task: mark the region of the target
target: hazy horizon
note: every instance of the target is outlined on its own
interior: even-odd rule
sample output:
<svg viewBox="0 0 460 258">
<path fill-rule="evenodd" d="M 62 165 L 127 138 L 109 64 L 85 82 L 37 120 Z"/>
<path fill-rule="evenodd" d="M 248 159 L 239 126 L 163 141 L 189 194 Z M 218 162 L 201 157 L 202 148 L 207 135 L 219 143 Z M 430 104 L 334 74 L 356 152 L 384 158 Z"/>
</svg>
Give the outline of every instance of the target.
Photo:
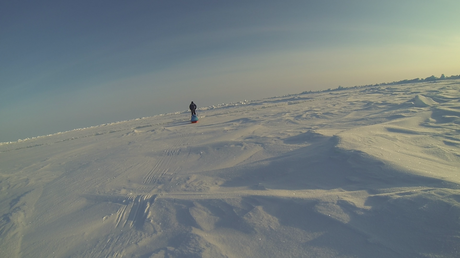
<svg viewBox="0 0 460 258">
<path fill-rule="evenodd" d="M 193 99 L 199 107 L 331 88 L 346 87 L 442 75 L 458 75 L 460 54 L 457 26 L 460 22 L 457 12 L 460 6 L 458 1 L 419 2 L 414 0 L 377 2 L 359 1 L 244 1 L 220 2 L 199 0 L 194 2 L 184 1 L 129 3 L 108 1 L 68 3 L 53 1 L 30 3 L 12 2 L 2 3 L 0 10 L 0 117 L 0 142 L 11 141 L 96 125 L 185 110 Z"/>
</svg>

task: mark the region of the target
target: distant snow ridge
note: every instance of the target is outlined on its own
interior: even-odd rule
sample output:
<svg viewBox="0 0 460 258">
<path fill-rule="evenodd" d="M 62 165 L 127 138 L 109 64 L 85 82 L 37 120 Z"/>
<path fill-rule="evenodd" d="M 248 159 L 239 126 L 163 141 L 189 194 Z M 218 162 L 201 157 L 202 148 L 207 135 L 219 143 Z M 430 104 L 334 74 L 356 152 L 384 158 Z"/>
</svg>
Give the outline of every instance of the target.
<svg viewBox="0 0 460 258">
<path fill-rule="evenodd" d="M 413 102 L 416 107 L 425 107 L 432 106 L 438 104 L 438 103 L 429 97 L 426 97 L 422 95 L 417 95 L 410 101 Z"/>
<path fill-rule="evenodd" d="M 251 103 L 251 101 L 245 100 L 243 101 L 242 101 L 231 103 L 222 103 L 217 105 L 213 105 L 206 107 L 198 108 L 198 110 L 210 110 L 215 109 L 228 107 L 232 107 L 242 105 L 247 105 Z"/>
</svg>

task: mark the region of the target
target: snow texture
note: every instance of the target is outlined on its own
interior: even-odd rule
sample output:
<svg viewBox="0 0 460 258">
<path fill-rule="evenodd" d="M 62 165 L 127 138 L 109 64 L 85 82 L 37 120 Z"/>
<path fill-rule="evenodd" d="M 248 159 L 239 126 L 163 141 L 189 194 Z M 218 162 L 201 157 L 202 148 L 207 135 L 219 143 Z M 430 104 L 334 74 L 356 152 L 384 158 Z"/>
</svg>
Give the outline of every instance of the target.
<svg viewBox="0 0 460 258">
<path fill-rule="evenodd" d="M 213 257 L 460 257 L 460 80 L 445 80 L 440 82 L 348 88 L 321 92 L 305 93 L 203 108 L 199 109 L 200 123 L 191 126 L 189 111 L 144 118 L 64 132 L 0 145 L 0 256 L 13 258 L 84 257 Z"/>
</svg>

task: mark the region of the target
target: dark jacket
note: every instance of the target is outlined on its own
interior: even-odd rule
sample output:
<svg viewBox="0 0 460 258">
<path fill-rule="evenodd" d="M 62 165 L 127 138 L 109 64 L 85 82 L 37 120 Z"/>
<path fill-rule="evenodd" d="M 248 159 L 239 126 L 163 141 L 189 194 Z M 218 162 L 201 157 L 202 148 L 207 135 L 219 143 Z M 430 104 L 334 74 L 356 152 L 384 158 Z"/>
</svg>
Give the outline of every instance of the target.
<svg viewBox="0 0 460 258">
<path fill-rule="evenodd" d="M 196 110 L 197 107 L 195 103 L 192 102 L 189 107 L 191 111 L 192 109 L 192 111 Z"/>
</svg>

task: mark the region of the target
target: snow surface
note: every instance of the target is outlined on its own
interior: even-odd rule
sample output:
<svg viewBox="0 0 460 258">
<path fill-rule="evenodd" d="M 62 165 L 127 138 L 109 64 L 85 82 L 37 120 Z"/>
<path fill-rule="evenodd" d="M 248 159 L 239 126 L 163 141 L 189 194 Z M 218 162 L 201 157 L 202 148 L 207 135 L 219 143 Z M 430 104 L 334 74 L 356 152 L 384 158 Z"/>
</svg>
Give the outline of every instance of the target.
<svg viewBox="0 0 460 258">
<path fill-rule="evenodd" d="M 307 93 L 198 109 L 199 124 L 190 124 L 187 111 L 98 126 L 0 145 L 0 257 L 7 257 L 259 257 L 460 257 L 460 80 L 445 80 L 440 82 L 348 88 L 323 92 Z"/>
</svg>

